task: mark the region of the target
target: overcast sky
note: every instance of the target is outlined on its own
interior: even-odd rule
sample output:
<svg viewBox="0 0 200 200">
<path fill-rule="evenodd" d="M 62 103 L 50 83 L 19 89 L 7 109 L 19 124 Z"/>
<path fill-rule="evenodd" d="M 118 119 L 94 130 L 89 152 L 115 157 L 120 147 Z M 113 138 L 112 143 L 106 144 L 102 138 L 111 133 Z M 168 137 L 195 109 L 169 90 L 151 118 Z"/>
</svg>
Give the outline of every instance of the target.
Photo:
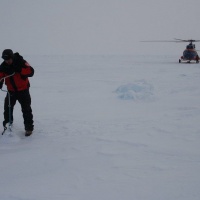
<svg viewBox="0 0 200 200">
<path fill-rule="evenodd" d="M 0 0 L 0 25 L 1 29 L 0 40 L 0 50 L 7 48 L 11 48 L 24 54 L 118 54 L 143 54 L 155 48 L 155 44 L 140 43 L 139 40 L 170 40 L 174 38 L 190 39 L 188 38 L 200 39 L 200 30 L 199 26 L 200 12 L 200 0 L 106 0 Z M 179 49 L 182 51 L 186 44 L 165 44 L 164 52 L 170 48 L 174 50 Z M 156 44 L 162 52 L 162 49 L 160 44 Z M 200 43 L 195 45 L 200 46 Z"/>
</svg>

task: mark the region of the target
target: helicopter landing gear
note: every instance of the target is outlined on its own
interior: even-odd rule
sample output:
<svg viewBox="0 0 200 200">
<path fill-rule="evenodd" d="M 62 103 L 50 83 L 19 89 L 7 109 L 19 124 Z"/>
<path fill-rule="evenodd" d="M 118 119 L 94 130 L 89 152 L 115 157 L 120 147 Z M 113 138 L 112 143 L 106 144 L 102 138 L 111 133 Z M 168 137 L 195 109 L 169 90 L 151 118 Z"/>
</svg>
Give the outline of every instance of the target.
<svg viewBox="0 0 200 200">
<path fill-rule="evenodd" d="M 179 58 L 179 63 L 181 63 L 181 60 Z"/>
<path fill-rule="evenodd" d="M 199 60 L 196 60 L 196 63 L 199 63 Z"/>
</svg>

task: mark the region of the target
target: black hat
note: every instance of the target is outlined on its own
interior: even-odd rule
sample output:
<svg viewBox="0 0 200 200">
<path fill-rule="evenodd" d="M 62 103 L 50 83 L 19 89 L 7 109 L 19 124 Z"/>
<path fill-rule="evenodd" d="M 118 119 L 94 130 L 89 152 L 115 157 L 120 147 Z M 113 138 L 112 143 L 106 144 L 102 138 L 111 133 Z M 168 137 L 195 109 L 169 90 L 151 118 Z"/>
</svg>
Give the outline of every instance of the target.
<svg viewBox="0 0 200 200">
<path fill-rule="evenodd" d="M 4 60 L 8 60 L 12 58 L 13 60 L 13 55 L 14 57 L 13 52 L 11 49 L 5 49 L 2 53 L 2 57 Z"/>
</svg>

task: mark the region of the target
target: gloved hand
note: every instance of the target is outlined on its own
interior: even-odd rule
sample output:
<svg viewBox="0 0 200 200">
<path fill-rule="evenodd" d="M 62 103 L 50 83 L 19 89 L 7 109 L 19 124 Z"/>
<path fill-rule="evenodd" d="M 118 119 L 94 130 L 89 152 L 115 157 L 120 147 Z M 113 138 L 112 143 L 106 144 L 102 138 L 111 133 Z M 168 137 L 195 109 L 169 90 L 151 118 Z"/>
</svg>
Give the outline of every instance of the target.
<svg viewBox="0 0 200 200">
<path fill-rule="evenodd" d="M 14 72 L 16 72 L 21 73 L 22 69 L 22 68 L 24 65 L 25 61 L 24 61 L 22 56 L 19 55 L 19 53 L 15 53 L 14 61 L 13 62 L 13 66 Z"/>
<path fill-rule="evenodd" d="M 14 73 L 15 72 L 16 72 L 20 73 L 22 69 L 20 65 L 15 65 L 17 66 L 13 66 Z"/>
</svg>

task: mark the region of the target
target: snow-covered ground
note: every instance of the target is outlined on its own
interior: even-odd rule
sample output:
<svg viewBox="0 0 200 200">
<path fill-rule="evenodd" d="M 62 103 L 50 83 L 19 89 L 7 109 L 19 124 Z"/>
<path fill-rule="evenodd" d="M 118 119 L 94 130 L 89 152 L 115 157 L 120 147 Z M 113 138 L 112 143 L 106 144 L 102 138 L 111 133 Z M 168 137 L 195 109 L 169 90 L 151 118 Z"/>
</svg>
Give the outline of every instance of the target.
<svg viewBox="0 0 200 200">
<path fill-rule="evenodd" d="M 14 112 L 14 123 L 12 137 L 7 134 L 0 136 L 0 199 L 5 200 L 152 200 L 200 200 L 200 153 L 199 148 L 200 141 L 200 64 L 178 64 L 178 56 L 44 56 L 25 56 L 26 60 L 35 68 L 35 75 L 30 79 L 31 85 L 32 105 L 35 124 L 35 130 L 33 136 L 24 138 L 23 120 L 19 104 L 16 105 Z M 5 94 L 1 90 L 0 95 L 1 108 L 0 122 L 3 121 L 3 105 Z"/>
</svg>

